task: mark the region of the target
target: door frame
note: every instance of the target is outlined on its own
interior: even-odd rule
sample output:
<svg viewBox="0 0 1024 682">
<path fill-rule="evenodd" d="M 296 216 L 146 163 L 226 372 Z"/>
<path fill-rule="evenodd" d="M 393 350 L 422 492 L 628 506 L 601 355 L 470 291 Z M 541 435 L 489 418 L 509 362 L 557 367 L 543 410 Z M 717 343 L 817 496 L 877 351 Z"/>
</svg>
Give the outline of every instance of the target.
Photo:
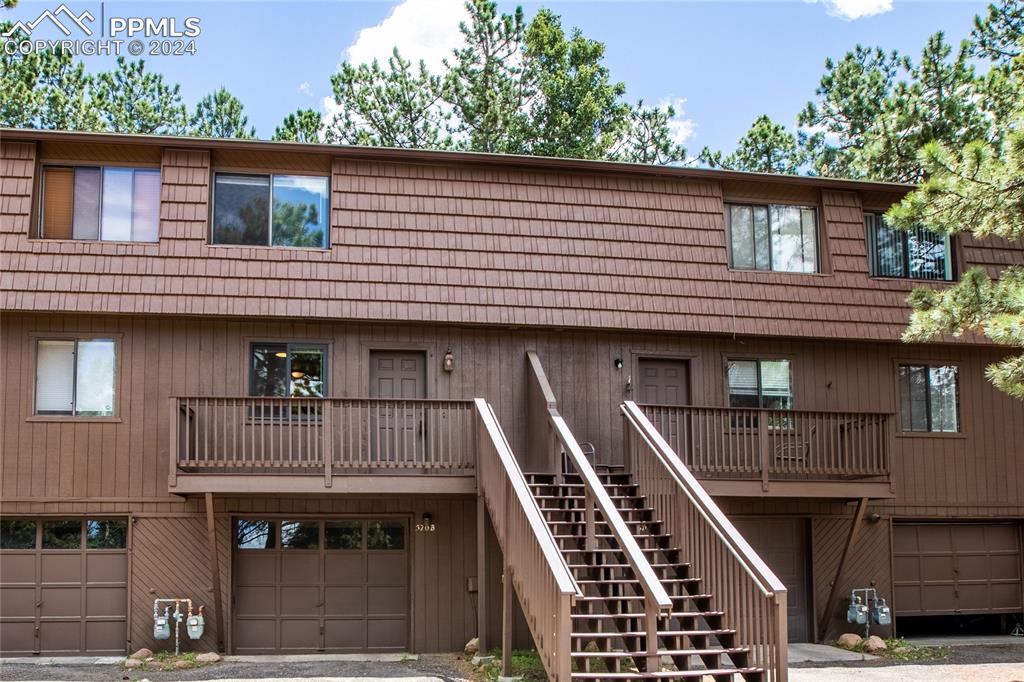
<svg viewBox="0 0 1024 682">
<path fill-rule="evenodd" d="M 357 374 L 357 384 L 360 388 L 360 392 L 346 397 L 361 398 L 369 398 L 370 386 L 371 353 L 392 351 L 401 353 L 422 352 L 425 357 L 424 373 L 425 377 L 425 399 L 433 399 L 437 394 L 437 372 L 429 371 L 436 361 L 438 344 L 434 342 L 419 342 L 359 341 L 360 353 Z"/>
<path fill-rule="evenodd" d="M 700 355 L 694 351 L 648 350 L 642 350 L 630 349 L 629 377 L 632 381 L 632 388 L 627 392 L 626 399 L 640 403 L 638 387 L 638 381 L 633 379 L 640 376 L 640 362 L 645 359 L 660 360 L 674 360 L 686 362 L 688 366 L 687 386 L 690 404 L 700 405 L 705 403 L 696 401 L 695 398 L 702 387 L 698 377 L 698 369 L 700 362 Z"/>
<path fill-rule="evenodd" d="M 416 601 L 414 573 L 416 545 L 415 538 L 417 534 L 414 529 L 415 512 L 357 513 L 313 513 L 305 512 L 292 514 L 277 512 L 263 514 L 259 512 L 230 512 L 224 515 L 228 520 L 228 535 L 230 564 L 228 574 L 228 588 L 227 613 L 223 619 L 230 625 L 226 628 L 225 647 L 230 654 L 235 654 L 235 574 L 236 570 L 235 523 L 237 519 L 251 519 L 270 520 L 279 522 L 283 520 L 314 520 L 319 522 L 345 520 L 400 520 L 405 524 L 407 540 L 406 553 L 408 582 L 407 607 L 408 618 L 406 632 L 408 653 L 414 653 L 415 619 L 416 614 L 415 605 Z"/>
</svg>

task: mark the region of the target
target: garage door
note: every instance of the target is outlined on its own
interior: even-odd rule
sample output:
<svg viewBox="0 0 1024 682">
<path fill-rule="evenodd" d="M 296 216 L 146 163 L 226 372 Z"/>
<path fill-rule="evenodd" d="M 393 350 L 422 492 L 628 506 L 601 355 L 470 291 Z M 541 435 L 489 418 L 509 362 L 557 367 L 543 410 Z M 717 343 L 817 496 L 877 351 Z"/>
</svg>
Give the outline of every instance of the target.
<svg viewBox="0 0 1024 682">
<path fill-rule="evenodd" d="M 396 519 L 339 519 L 335 520 L 235 519 L 235 537 L 233 605 L 234 615 L 233 648 L 238 653 L 277 651 L 288 653 L 309 652 L 404 651 L 408 646 L 409 612 L 409 574 L 406 523 Z"/>
<path fill-rule="evenodd" d="M 124 654 L 126 647 L 128 562 L 127 557 L 127 522 L 122 519 L 6 519 L 0 522 L 0 650 L 4 655 L 45 654 Z"/>
<path fill-rule="evenodd" d="M 895 524 L 893 531 L 894 574 L 895 582 L 894 607 L 898 615 L 934 615 L 970 613 L 1017 612 L 1022 610 L 1020 527 L 1015 523 L 993 523 L 989 524 Z"/>
<path fill-rule="evenodd" d="M 808 536 L 806 519 L 790 519 L 741 517 L 734 519 L 735 526 L 787 588 L 788 636 L 790 642 L 809 642 L 808 611 Z"/>
</svg>

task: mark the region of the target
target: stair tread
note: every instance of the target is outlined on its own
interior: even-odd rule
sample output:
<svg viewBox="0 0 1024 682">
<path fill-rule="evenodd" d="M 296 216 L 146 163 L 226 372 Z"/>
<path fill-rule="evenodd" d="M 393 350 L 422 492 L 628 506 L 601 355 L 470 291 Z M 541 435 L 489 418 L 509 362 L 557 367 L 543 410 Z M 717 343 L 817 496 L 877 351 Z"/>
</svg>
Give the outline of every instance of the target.
<svg viewBox="0 0 1024 682">
<path fill-rule="evenodd" d="M 678 649 L 658 649 L 658 655 L 663 656 L 688 656 L 699 655 L 699 656 L 728 654 L 745 653 L 750 651 L 749 647 L 735 647 L 731 648 Z M 575 652 L 571 652 L 571 656 L 575 658 L 604 657 L 643 657 L 645 654 L 641 652 L 620 651 Z"/>
<path fill-rule="evenodd" d="M 755 667 L 729 667 L 724 668 L 684 671 L 634 672 L 574 672 L 570 674 L 573 679 L 616 680 L 648 679 L 700 679 L 705 676 L 736 674 L 749 674 L 762 673 L 763 669 Z"/>
<path fill-rule="evenodd" d="M 585 596 L 581 599 L 577 598 L 577 601 L 587 601 L 591 602 L 608 601 L 618 601 L 622 600 L 637 601 L 647 599 L 642 595 L 623 595 L 621 596 Z M 669 599 L 677 599 L 681 600 L 694 599 L 709 599 L 714 596 L 710 594 L 697 594 L 689 595 L 669 595 Z"/>
<path fill-rule="evenodd" d="M 625 612 L 627 613 L 609 614 L 571 614 L 571 618 L 586 619 L 610 619 L 633 618 L 646 616 L 644 612 Z M 665 618 L 670 617 L 675 618 L 698 617 L 721 616 L 725 613 L 721 611 L 698 611 L 694 612 L 682 611 L 678 612 L 674 611 L 670 613 L 665 613 L 659 612 L 659 618 Z"/>
<path fill-rule="evenodd" d="M 685 630 L 658 630 L 658 636 L 685 636 L 718 635 L 735 634 L 735 629 L 725 629 L 707 628 L 709 629 Z M 604 638 L 627 637 L 647 637 L 647 632 L 623 631 L 625 632 L 593 633 L 580 633 L 574 632 L 570 634 L 574 638 Z"/>
<path fill-rule="evenodd" d="M 571 568 L 629 568 L 632 566 L 627 563 L 603 564 L 579 564 L 571 563 L 567 565 Z M 652 568 L 674 568 L 687 567 L 690 565 L 686 563 L 656 563 L 648 562 Z"/>
</svg>

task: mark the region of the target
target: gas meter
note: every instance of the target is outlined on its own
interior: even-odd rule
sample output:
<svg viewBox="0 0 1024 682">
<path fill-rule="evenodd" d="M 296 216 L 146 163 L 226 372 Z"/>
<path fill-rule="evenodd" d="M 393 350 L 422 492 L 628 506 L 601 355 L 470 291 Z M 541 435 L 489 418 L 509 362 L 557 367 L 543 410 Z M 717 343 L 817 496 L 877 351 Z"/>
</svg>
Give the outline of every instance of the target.
<svg viewBox="0 0 1024 682">
<path fill-rule="evenodd" d="M 884 598 L 878 598 L 875 602 L 874 607 L 872 610 L 872 617 L 875 624 L 882 625 L 890 625 L 892 622 L 891 610 L 887 605 Z"/>
<path fill-rule="evenodd" d="M 205 624 L 201 606 L 198 614 L 189 616 L 186 622 L 188 635 L 190 639 L 196 640 L 201 638 L 203 634 Z"/>
<path fill-rule="evenodd" d="M 164 616 L 158 616 L 154 618 L 154 638 L 158 640 L 165 640 L 170 638 L 170 626 L 166 611 Z"/>
<path fill-rule="evenodd" d="M 847 621 L 853 624 L 866 625 L 868 621 L 868 607 L 862 603 L 860 597 L 853 597 L 849 606 L 847 616 Z"/>
</svg>

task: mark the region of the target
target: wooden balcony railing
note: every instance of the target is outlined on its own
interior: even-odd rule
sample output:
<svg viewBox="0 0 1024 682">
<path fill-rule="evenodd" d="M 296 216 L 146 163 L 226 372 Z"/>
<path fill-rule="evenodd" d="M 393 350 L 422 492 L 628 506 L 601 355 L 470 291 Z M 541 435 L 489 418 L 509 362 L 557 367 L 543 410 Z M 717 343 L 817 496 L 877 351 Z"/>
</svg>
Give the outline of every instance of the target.
<svg viewBox="0 0 1024 682">
<path fill-rule="evenodd" d="M 750 647 L 753 665 L 765 668 L 767 681 L 784 682 L 787 678 L 787 594 L 784 586 L 733 525 L 635 402 L 628 401 L 621 406 L 625 421 L 625 465 L 639 491 L 651 503 L 681 554 L 693 567 L 693 574 L 702 577 L 714 594 L 713 609 L 725 612 L 725 627 L 736 628 L 738 645 Z"/>
<path fill-rule="evenodd" d="M 766 486 L 771 481 L 888 480 L 890 472 L 891 415 L 882 413 L 759 409 L 690 406 L 643 405 L 641 409 L 690 471 L 704 478 L 761 479 Z"/>
<path fill-rule="evenodd" d="M 228 473 L 323 473 L 328 486 L 334 473 L 402 473 L 472 475 L 475 463 L 473 435 L 474 418 L 472 401 L 320 398 L 216 397 L 174 397 L 170 399 L 172 484 L 177 472 Z"/>
<path fill-rule="evenodd" d="M 502 635 L 503 666 L 508 664 L 511 648 L 511 611 L 508 607 L 514 586 L 535 643 L 549 679 L 558 682 L 570 682 L 572 666 L 571 655 L 571 608 L 576 599 L 583 596 L 549 528 L 490 405 L 481 399 L 476 399 L 479 461 L 477 469 L 479 490 L 487 507 L 503 556 L 504 565 L 503 596 L 504 601 Z"/>
</svg>

